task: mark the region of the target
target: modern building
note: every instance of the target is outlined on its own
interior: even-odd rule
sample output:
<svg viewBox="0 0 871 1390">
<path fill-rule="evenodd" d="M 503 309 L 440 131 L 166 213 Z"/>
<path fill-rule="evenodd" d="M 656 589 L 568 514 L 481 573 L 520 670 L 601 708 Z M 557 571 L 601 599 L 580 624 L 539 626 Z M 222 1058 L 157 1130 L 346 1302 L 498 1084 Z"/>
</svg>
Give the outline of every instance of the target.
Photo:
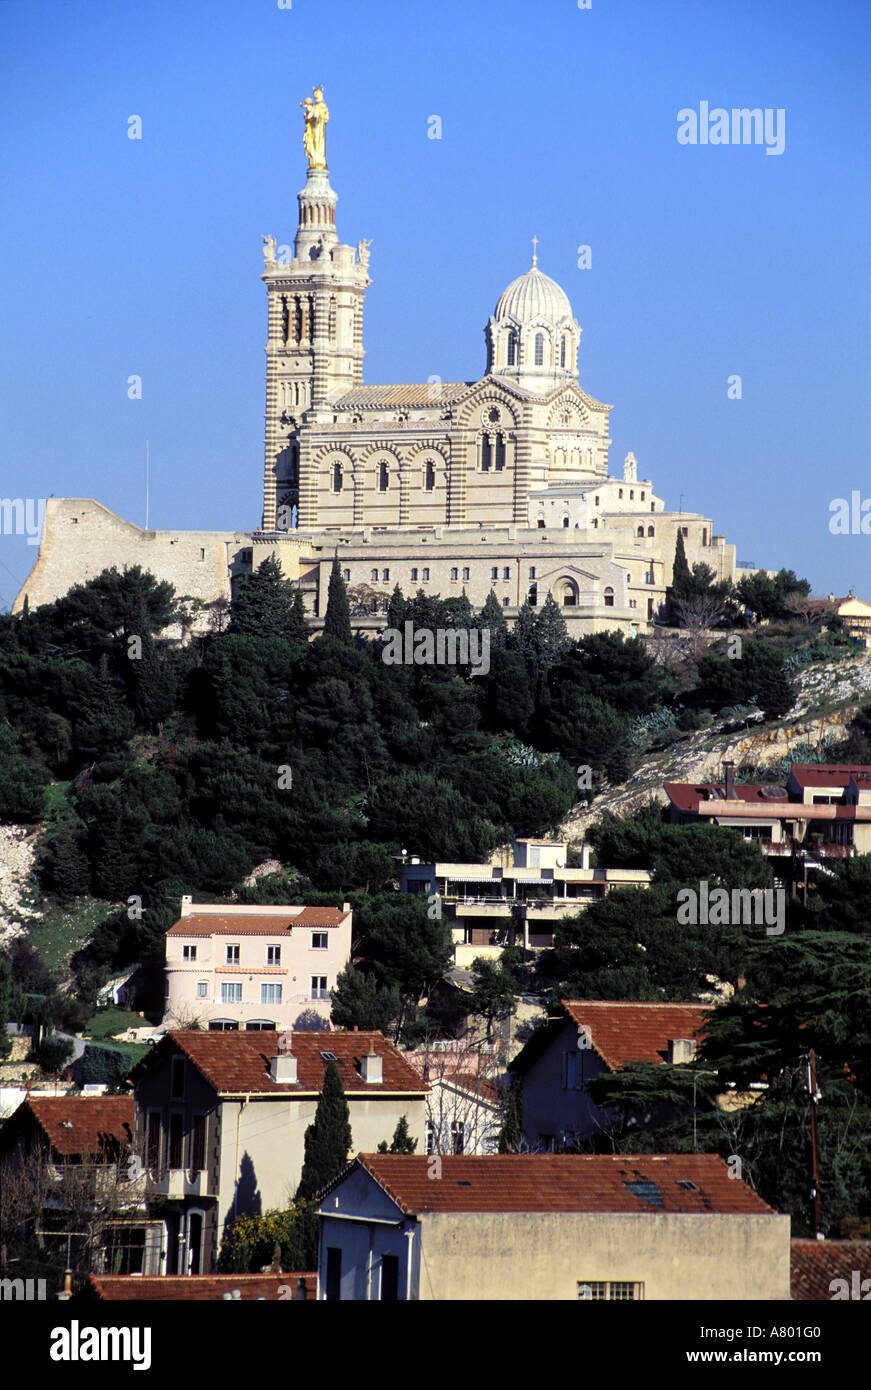
<svg viewBox="0 0 871 1390">
<path fill-rule="evenodd" d="M 647 631 L 661 608 L 671 576 L 677 535 L 682 534 L 688 562 L 706 562 L 718 580 L 737 576 L 736 552 L 702 512 L 669 509 L 630 451 L 617 477 L 609 475 L 610 407 L 581 385 L 579 365 L 581 326 L 565 291 L 539 268 L 535 241 L 531 264 L 499 294 L 484 327 L 486 354 L 478 380 L 388 384 L 363 384 L 363 314 L 370 277 L 370 242 L 342 243 L 336 228 L 336 198 L 325 161 L 308 167 L 293 241 L 262 237 L 267 304 L 265 453 L 261 526 L 224 532 L 153 532 L 124 521 L 93 499 L 47 499 L 39 557 L 14 607 L 49 602 L 108 566 L 141 565 L 185 594 L 208 602 L 231 596 L 234 580 L 271 555 L 303 593 L 314 630 L 323 622 L 330 568 L 338 553 L 358 630 L 374 634 L 384 627 L 386 599 L 397 582 L 406 594 L 465 595 L 479 608 L 492 588 L 511 621 L 525 600 L 539 606 L 549 594 L 560 604 L 572 636 L 601 630 Z"/>
<path fill-rule="evenodd" d="M 496 958 L 512 938 L 529 953 L 552 947 L 555 927 L 563 917 L 574 915 L 615 888 L 648 888 L 653 878 L 648 870 L 593 867 L 589 845 L 582 847 L 582 867 L 567 867 L 567 843 L 541 839 L 515 839 L 511 863 L 496 863 L 422 862 L 414 856 L 400 866 L 400 891 L 439 895 L 453 934 L 455 966 L 466 967 L 477 957 Z"/>
<path fill-rule="evenodd" d="M 733 764 L 725 763 L 722 783 L 668 783 L 663 787 L 669 799 L 671 824 L 715 824 L 736 829 L 744 839 L 754 842 L 771 863 L 777 885 L 798 890 L 829 861 L 871 852 L 871 765 L 793 764 L 786 786 L 736 783 Z"/>
<path fill-rule="evenodd" d="M 594 1105 L 587 1092 L 588 1081 L 604 1072 L 613 1072 L 630 1062 L 683 1063 L 693 1060 L 708 1007 L 699 1004 L 564 1000 L 558 1012 L 537 1030 L 509 1065 L 509 1073 L 522 1083 L 522 1128 L 527 1145 L 542 1152 L 559 1152 L 580 1141 L 588 1141 L 611 1128 L 615 1117 Z M 638 1114 L 638 1127 L 648 1128 L 666 1118 L 660 1113 Z"/>
<path fill-rule="evenodd" d="M 339 908 L 292 905 L 262 906 L 194 903 L 188 895 L 181 899 L 181 915 L 166 934 L 165 1027 L 203 1026 L 212 1031 L 269 1030 L 329 1021 L 332 990 L 351 953 L 352 914 L 348 903 Z"/>
<path fill-rule="evenodd" d="M 790 1219 L 773 1211 L 742 1179 L 733 1179 L 728 1165 L 715 1155 L 668 1155 L 429 1157 L 363 1153 L 321 1193 L 318 1297 L 329 1300 L 487 1300 L 492 1301 L 787 1300 L 790 1295 Z"/>
<path fill-rule="evenodd" d="M 424 1148 L 427 1085 L 380 1033 L 337 1032 L 214 1032 L 195 1030 L 170 1032 L 130 1072 L 134 1088 L 133 1147 L 144 1176 L 144 1191 L 151 1219 L 162 1224 L 160 1273 L 171 1275 L 212 1273 L 226 1221 L 238 1214 L 287 1207 L 293 1200 L 302 1173 L 305 1131 L 313 1121 L 328 1062 L 335 1061 L 349 1106 L 353 1143 L 373 1148 L 391 1137 L 400 1118 L 406 1116 L 410 1135 Z"/>
</svg>

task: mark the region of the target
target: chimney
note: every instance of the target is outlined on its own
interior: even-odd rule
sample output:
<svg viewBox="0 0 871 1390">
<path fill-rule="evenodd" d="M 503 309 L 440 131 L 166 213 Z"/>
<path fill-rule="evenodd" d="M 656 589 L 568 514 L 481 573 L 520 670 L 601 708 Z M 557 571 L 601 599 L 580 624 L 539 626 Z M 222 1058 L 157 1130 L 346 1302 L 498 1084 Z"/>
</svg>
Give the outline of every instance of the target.
<svg viewBox="0 0 871 1390">
<path fill-rule="evenodd" d="M 677 1064 L 691 1062 L 696 1057 L 696 1043 L 694 1039 L 682 1038 L 668 1039 L 667 1048 L 667 1059 L 669 1064 Z"/>
<path fill-rule="evenodd" d="M 297 1058 L 289 1050 L 271 1058 L 269 1075 L 276 1084 L 296 1084 L 298 1080 L 297 1071 Z"/>
<path fill-rule="evenodd" d="M 726 799 L 731 800 L 735 800 L 739 799 L 735 790 L 734 773 L 735 765 L 733 761 L 727 761 L 723 763 L 723 767 L 725 782 L 725 791 Z"/>
<path fill-rule="evenodd" d="M 192 915 L 192 895 L 183 895 L 181 898 L 181 905 L 180 916 L 184 917 Z"/>
<path fill-rule="evenodd" d="M 370 1043 L 370 1051 L 361 1058 L 361 1077 L 368 1084 L 381 1084 L 383 1079 L 383 1065 L 381 1056 L 377 1055 Z"/>
</svg>

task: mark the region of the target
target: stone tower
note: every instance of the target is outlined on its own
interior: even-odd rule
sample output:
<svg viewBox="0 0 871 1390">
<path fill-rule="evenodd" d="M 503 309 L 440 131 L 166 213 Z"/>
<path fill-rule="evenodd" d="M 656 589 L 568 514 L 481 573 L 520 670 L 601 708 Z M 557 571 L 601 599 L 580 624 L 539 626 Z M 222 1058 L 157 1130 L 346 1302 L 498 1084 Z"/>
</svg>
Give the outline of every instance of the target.
<svg viewBox="0 0 871 1390">
<path fill-rule="evenodd" d="M 299 220 L 291 259 L 289 246 L 276 248 L 274 237 L 263 237 L 264 273 L 268 299 L 267 377 L 263 529 L 287 530 L 312 523 L 300 505 L 300 478 L 307 465 L 300 451 L 299 426 L 303 415 L 315 422 L 331 395 L 361 384 L 364 351 L 362 343 L 363 301 L 368 284 L 368 242 L 359 242 L 357 248 L 340 244 L 335 225 L 337 196 L 330 186 L 328 168 L 309 168 L 305 188 L 298 194 Z"/>
</svg>

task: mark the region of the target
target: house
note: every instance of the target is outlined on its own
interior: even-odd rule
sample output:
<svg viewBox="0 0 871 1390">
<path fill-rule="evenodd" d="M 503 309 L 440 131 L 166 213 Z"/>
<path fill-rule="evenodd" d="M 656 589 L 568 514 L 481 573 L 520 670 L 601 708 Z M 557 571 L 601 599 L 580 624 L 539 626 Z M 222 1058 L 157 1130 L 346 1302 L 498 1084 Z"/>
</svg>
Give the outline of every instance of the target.
<svg viewBox="0 0 871 1390">
<path fill-rule="evenodd" d="M 305 1130 L 313 1121 L 328 1061 L 335 1061 L 348 1103 L 353 1142 L 375 1149 L 382 1140 L 390 1140 L 401 1116 L 406 1115 L 409 1132 L 423 1149 L 427 1085 L 379 1032 L 216 1032 L 191 1030 L 170 1032 L 130 1072 L 134 1088 L 133 1147 L 143 1171 L 149 1214 L 162 1225 L 161 1272 L 170 1275 L 202 1274 L 214 1271 L 225 1223 L 241 1212 L 258 1213 L 291 1205 L 303 1166 Z"/>
<path fill-rule="evenodd" d="M 187 896 L 181 898 L 181 916 L 166 934 L 165 1023 L 167 1027 L 205 1026 L 214 1031 L 259 1030 L 328 1024 L 331 1006 L 330 992 L 351 954 L 352 913 L 347 902 L 342 908 L 324 907 L 199 904 Z"/>
<path fill-rule="evenodd" d="M 468 967 L 476 957 L 496 958 L 507 944 L 522 945 L 527 953 L 552 947 L 555 926 L 564 917 L 574 915 L 615 888 L 649 887 L 653 875 L 647 870 L 592 867 L 590 846 L 583 846 L 581 867 L 567 867 L 568 851 L 567 843 L 535 838 L 516 838 L 510 864 L 443 862 L 422 863 L 415 857 L 400 866 L 400 891 L 439 896 L 452 930 L 455 966 Z"/>
<path fill-rule="evenodd" d="M 295 1273 L 193 1275 L 184 1277 L 156 1276 L 89 1276 L 82 1289 L 73 1298 L 73 1302 L 122 1301 L 311 1301 L 316 1298 L 316 1273 Z"/>
<path fill-rule="evenodd" d="M 506 1045 L 503 1041 L 489 1041 L 469 1030 L 460 1038 L 429 1039 L 420 1048 L 403 1052 L 403 1056 L 430 1086 L 426 1102 L 426 1154 L 485 1154 L 495 1152 L 503 1120 L 504 1060 L 500 1055 Z"/>
<path fill-rule="evenodd" d="M 576 1000 L 563 1002 L 559 1013 L 537 1030 L 509 1065 L 509 1073 L 522 1083 L 522 1122 L 525 1141 L 533 1148 L 545 1152 L 559 1151 L 579 1141 L 587 1141 L 613 1123 L 613 1116 L 593 1104 L 586 1090 L 588 1080 L 604 1072 L 612 1072 L 629 1062 L 674 1063 L 691 1061 L 696 1054 L 696 1039 L 708 1010 L 706 1005 L 675 1003 L 634 1003 Z M 652 1114 L 638 1118 L 644 1126 L 658 1122 L 664 1117 Z"/>
<path fill-rule="evenodd" d="M 362 1153 L 321 1193 L 318 1280 L 318 1298 L 330 1300 L 569 1300 L 592 1301 L 683 1300 L 788 1300 L 790 1260 L 789 1217 L 775 1213 L 716 1155 L 497 1155 L 485 1157 L 428 1157 Z"/>
<path fill-rule="evenodd" d="M 791 1295 L 794 1300 L 831 1301 L 857 1300 L 871 1301 L 871 1240 L 837 1240 L 793 1239 L 791 1243 Z"/>
<path fill-rule="evenodd" d="M 827 599 L 815 600 L 808 600 L 805 607 L 809 617 L 825 616 L 831 614 L 841 619 L 843 623 L 843 629 L 848 635 L 861 641 L 867 646 L 871 644 L 871 603 L 858 597 L 850 590 L 846 596 L 840 597 L 830 594 Z"/>
<path fill-rule="evenodd" d="M 141 1185 L 136 1182 L 130 1166 L 134 1103 L 131 1095 L 68 1095 L 53 1097 L 30 1095 L 0 1129 L 0 1167 L 7 1194 L 17 1189 L 22 1221 L 39 1220 L 46 1242 L 65 1252 L 78 1266 L 100 1271 L 136 1274 L 159 1271 L 159 1230 L 148 1218 Z"/>
<path fill-rule="evenodd" d="M 806 888 L 809 874 L 814 876 L 830 860 L 871 852 L 871 765 L 793 764 L 786 787 L 772 784 L 742 784 L 735 781 L 733 764 L 726 762 L 722 783 L 666 783 L 664 789 L 669 800 L 671 824 L 715 824 L 733 828 L 745 839 L 757 844 L 772 866 L 776 886 Z"/>
</svg>

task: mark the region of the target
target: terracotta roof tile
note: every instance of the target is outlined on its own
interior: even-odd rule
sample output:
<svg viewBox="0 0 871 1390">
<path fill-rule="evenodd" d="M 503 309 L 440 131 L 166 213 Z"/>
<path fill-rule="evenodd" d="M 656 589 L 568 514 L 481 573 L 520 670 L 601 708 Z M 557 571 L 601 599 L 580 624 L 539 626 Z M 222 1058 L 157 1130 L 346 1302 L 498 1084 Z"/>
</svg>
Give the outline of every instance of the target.
<svg viewBox="0 0 871 1390">
<path fill-rule="evenodd" d="M 863 781 L 871 778 L 871 765 L 865 764 L 842 765 L 826 764 L 827 765 L 793 763 L 790 774 L 800 786 L 805 787 L 837 785 L 845 788 L 853 777 Z"/>
<path fill-rule="evenodd" d="M 186 1055 L 219 1094 L 282 1094 L 319 1093 L 322 1087 L 326 1061 L 322 1053 L 333 1053 L 345 1093 L 372 1094 L 396 1092 L 425 1094 L 430 1088 L 380 1032 L 292 1032 L 291 1050 L 297 1061 L 298 1083 L 275 1083 L 269 1075 L 270 1060 L 278 1054 L 278 1032 L 217 1032 L 187 1030 L 171 1032 L 138 1063 L 130 1074 L 134 1082 L 169 1051 L 178 1048 Z M 382 1058 L 382 1083 L 365 1082 L 360 1075 L 361 1059 L 371 1048 Z"/>
<path fill-rule="evenodd" d="M 845 1240 L 841 1241 L 806 1239 L 792 1239 L 791 1244 L 791 1295 L 794 1300 L 830 1301 L 837 1290 L 829 1287 L 835 1279 L 845 1280 L 850 1297 L 867 1297 L 871 1287 L 870 1282 L 864 1294 L 853 1294 L 854 1270 L 858 1275 L 859 1286 L 866 1279 L 871 1280 L 871 1240 Z"/>
<path fill-rule="evenodd" d="M 221 1301 L 224 1294 L 238 1289 L 242 1300 L 297 1301 L 299 1279 L 305 1280 L 305 1298 L 310 1301 L 316 1298 L 316 1272 L 301 1273 L 283 1273 L 263 1275 L 238 1274 L 176 1277 L 170 1276 L 107 1276 L 90 1274 L 78 1298 L 111 1301 Z"/>
<path fill-rule="evenodd" d="M 440 1158 L 441 1177 L 433 1176 L 433 1160 L 425 1155 L 361 1154 L 321 1195 L 333 1190 L 357 1165 L 366 1169 L 406 1215 L 440 1212 L 588 1212 L 777 1215 L 744 1181 L 731 1179 L 729 1166 L 718 1155 L 541 1155 L 448 1156 Z"/>
<path fill-rule="evenodd" d="M 438 394 L 434 397 L 433 387 L 428 383 L 412 383 L 389 385 L 358 385 L 334 398 L 331 403 L 334 408 L 343 410 L 358 409 L 383 409 L 402 406 L 427 407 L 434 409 L 441 405 L 457 399 L 474 383 L 460 382 L 443 382 L 438 384 Z"/>
<path fill-rule="evenodd" d="M 350 914 L 338 908 L 305 906 L 297 913 L 292 913 L 285 909 L 269 915 L 259 914 L 193 914 L 178 919 L 168 931 L 167 935 L 180 936 L 243 935 L 278 935 L 297 927 L 339 927 Z"/>
<path fill-rule="evenodd" d="M 9 1118 L 8 1124 L 27 1125 L 28 1116 L 43 1133 L 59 1156 L 66 1157 L 98 1154 L 111 1145 L 129 1146 L 132 1138 L 133 1100 L 132 1095 L 110 1096 L 73 1096 L 47 1097 L 30 1095 Z"/>
<path fill-rule="evenodd" d="M 563 1002 L 563 1008 L 575 1024 L 589 1028 L 592 1046 L 609 1069 L 613 1070 L 629 1062 L 644 1061 L 662 1064 L 668 1060 L 668 1040 L 679 1038 L 693 1038 L 700 1030 L 710 1007 L 705 1005 L 677 1003 L 631 1003 L 575 1000 Z"/>
</svg>

